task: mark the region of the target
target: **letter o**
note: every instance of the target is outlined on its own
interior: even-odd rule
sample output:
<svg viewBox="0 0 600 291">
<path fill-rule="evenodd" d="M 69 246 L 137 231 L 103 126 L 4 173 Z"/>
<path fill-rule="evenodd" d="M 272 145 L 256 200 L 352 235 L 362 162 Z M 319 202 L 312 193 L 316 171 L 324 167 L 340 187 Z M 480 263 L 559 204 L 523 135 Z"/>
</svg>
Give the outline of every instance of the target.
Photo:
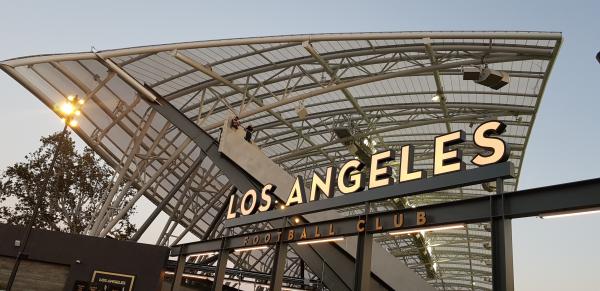
<svg viewBox="0 0 600 291">
<path fill-rule="evenodd" d="M 240 207 L 240 211 L 242 215 L 249 215 L 253 214 L 257 211 L 258 205 L 257 201 L 258 199 L 256 191 L 252 189 L 251 189 L 246 192 L 242 198 Z"/>
</svg>

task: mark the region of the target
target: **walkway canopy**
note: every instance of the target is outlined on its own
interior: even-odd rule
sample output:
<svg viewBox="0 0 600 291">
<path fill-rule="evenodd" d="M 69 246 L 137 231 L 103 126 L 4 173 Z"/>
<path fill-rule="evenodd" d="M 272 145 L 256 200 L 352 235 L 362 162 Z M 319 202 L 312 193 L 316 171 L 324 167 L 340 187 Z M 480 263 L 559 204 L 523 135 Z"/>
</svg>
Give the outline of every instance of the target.
<svg viewBox="0 0 600 291">
<path fill-rule="evenodd" d="M 416 145 L 417 168 L 432 169 L 432 141 L 436 135 L 462 129 L 470 139 L 475 125 L 490 119 L 500 119 L 508 125 L 504 138 L 511 148 L 510 158 L 519 173 L 532 128 L 562 37 L 560 33 L 536 32 L 389 32 L 279 36 L 180 43 L 91 52 L 24 57 L 1 62 L 1 67 L 51 109 L 72 94 L 85 99 L 76 133 L 118 172 L 117 181 L 130 183 L 141 194 L 157 205 L 171 192 L 176 193 L 163 210 L 170 218 L 168 225 L 158 227 L 156 238 L 158 244 L 177 244 L 184 235 L 200 238 L 215 237 L 223 231 L 218 215 L 232 186 L 227 176 L 206 157 L 183 185 L 177 183 L 201 155 L 197 145 L 150 106 L 152 93 L 159 94 L 217 140 L 224 120 L 231 115 L 239 116 L 243 125 L 255 127 L 255 143 L 274 161 L 291 174 L 309 177 L 331 165 L 338 165 L 358 154 L 348 146 L 349 142 L 364 145 L 367 152 L 396 149 L 406 144 Z M 416 238 L 377 236 L 378 240 L 388 251 L 440 290 L 491 289 L 490 234 L 488 224 L 470 224 L 466 229 L 432 233 Z M 492 194 L 487 186 L 478 185 L 378 203 L 378 211 L 443 202 Z M 129 205 L 120 202 L 120 193 L 116 190 L 106 194 L 108 204 L 99 206 L 95 225 L 86 231 L 91 235 L 106 235 Z M 496 90 L 463 78 L 463 67 L 484 66 L 510 74 L 510 84 Z M 256 251 L 236 262 L 238 267 L 267 273 L 272 253 Z M 476 149 L 469 139 L 463 146 L 464 160 L 469 160 Z M 299 277 L 302 269 L 292 257 L 287 275 Z M 519 179 L 507 183 L 505 191 L 515 191 Z M 346 215 L 356 214 L 357 209 L 339 210 Z"/>
</svg>

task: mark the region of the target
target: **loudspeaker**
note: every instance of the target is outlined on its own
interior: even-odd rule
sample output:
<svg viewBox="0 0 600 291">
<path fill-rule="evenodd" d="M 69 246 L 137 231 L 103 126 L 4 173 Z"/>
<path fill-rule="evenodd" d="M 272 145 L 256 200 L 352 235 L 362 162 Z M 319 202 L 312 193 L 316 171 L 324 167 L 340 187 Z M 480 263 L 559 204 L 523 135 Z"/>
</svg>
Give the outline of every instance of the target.
<svg viewBox="0 0 600 291">
<path fill-rule="evenodd" d="M 479 78 L 476 82 L 480 84 L 491 88 L 497 90 L 508 84 L 509 80 L 509 75 L 505 72 L 501 72 L 487 68 L 482 70 Z"/>
<path fill-rule="evenodd" d="M 476 67 L 465 67 L 467 68 L 463 68 L 463 80 L 475 80 L 475 81 L 479 80 L 481 72 L 481 69 Z"/>
</svg>

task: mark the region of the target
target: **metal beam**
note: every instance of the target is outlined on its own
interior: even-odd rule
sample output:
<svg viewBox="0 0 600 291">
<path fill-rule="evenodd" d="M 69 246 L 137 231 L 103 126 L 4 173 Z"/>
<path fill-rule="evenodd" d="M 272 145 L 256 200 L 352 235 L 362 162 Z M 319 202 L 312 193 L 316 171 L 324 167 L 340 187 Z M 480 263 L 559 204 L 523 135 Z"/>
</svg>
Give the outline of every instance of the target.
<svg viewBox="0 0 600 291">
<path fill-rule="evenodd" d="M 218 143 L 209 135 L 167 101 L 156 93 L 156 99 L 159 103 L 149 103 L 152 107 L 170 122 L 190 138 L 201 148 L 217 167 L 221 169 L 231 182 L 242 192 L 252 189 L 259 189 L 263 186 L 257 181 L 246 173 L 230 160 L 223 157 L 218 150 Z M 339 248 L 329 245 L 316 248 L 309 246 L 302 246 L 294 245 L 292 247 L 311 269 L 322 276 L 323 281 L 331 290 L 350 290 L 352 278 L 338 274 L 338 270 L 343 266 L 354 266 L 354 260 L 350 258 Z M 372 275 L 372 286 L 380 286 L 384 289 L 389 287 Z M 324 259 L 328 257 L 331 259 Z"/>
<path fill-rule="evenodd" d="M 222 204 L 221 207 L 215 216 L 213 220 L 209 226 L 206 230 L 201 238 L 201 240 L 207 240 L 210 236 L 220 221 L 221 218 L 225 212 L 227 208 L 228 204 L 227 202 L 231 199 L 231 196 L 236 194 L 237 190 L 237 189 L 234 185 L 231 190 L 229 194 L 226 198 L 225 203 Z"/>
<path fill-rule="evenodd" d="M 246 111 L 238 115 L 242 118 L 255 115 L 259 113 L 285 105 L 312 97 L 347 88 L 394 78 L 402 77 L 439 70 L 464 66 L 479 64 L 481 60 L 464 60 L 454 62 L 415 68 L 402 70 L 396 72 L 388 73 L 366 77 L 339 83 L 309 92 L 288 97 L 279 101 L 271 103 L 255 109 Z M 489 64 L 506 62 L 527 60 L 535 57 L 530 56 L 506 56 L 502 57 L 491 57 L 485 60 Z M 214 123 L 204 127 L 205 130 L 211 130 L 221 126 L 221 123 Z"/>
<path fill-rule="evenodd" d="M 284 277 L 285 265 L 287 256 L 288 248 L 288 244 L 283 242 L 276 245 L 275 251 L 275 257 L 274 257 L 271 277 L 270 284 L 270 289 L 268 290 L 275 291 L 281 291 Z"/>
<path fill-rule="evenodd" d="M 231 252 L 224 250 L 219 253 L 217 261 L 217 266 L 215 272 L 213 284 L 212 289 L 212 291 L 222 291 L 223 289 L 223 285 L 229 254 Z M 224 244 L 225 240 L 223 240 Z"/>
<path fill-rule="evenodd" d="M 345 207 L 371 202 L 432 192 L 469 185 L 478 184 L 489 181 L 493 181 L 499 178 L 512 178 L 514 174 L 514 170 L 513 166 L 510 162 L 506 162 L 473 169 L 435 176 L 429 178 L 394 184 L 389 186 L 379 188 L 375 188 L 364 191 L 326 199 L 312 201 L 307 203 L 298 204 L 284 209 L 275 209 L 267 212 L 263 212 L 248 216 L 244 216 L 228 220 L 224 223 L 228 227 L 232 227 L 279 219 L 283 217 L 291 217 L 297 215 L 301 215 Z"/>
<path fill-rule="evenodd" d="M 355 278 L 353 291 L 369 291 L 370 289 L 368 277 L 371 271 L 371 263 L 373 240 L 373 233 L 369 233 L 365 231 L 360 231 L 358 234 L 357 244 L 355 272 Z M 368 221 L 368 215 L 370 211 L 370 203 L 366 203 L 365 210 L 365 222 Z"/>
<path fill-rule="evenodd" d="M 499 205 L 491 205 L 491 209 L 498 209 L 501 214 L 491 219 L 492 235 L 492 280 L 493 290 L 514 291 L 514 285 L 513 263 L 512 248 L 512 220 L 505 218 L 505 207 L 506 207 L 504 199 L 501 199 Z M 496 195 L 504 196 L 503 183 L 504 185 L 503 179 L 498 179 L 496 183 Z"/>
<path fill-rule="evenodd" d="M 416 218 L 417 211 L 426 213 L 428 226 L 432 226 L 462 223 L 466 224 L 488 222 L 492 219 L 513 219 L 555 213 L 583 211 L 600 207 L 600 178 L 595 179 L 524 190 L 498 195 L 494 195 L 399 210 L 370 214 L 370 217 L 380 217 L 381 229 L 376 223 L 375 219 L 370 219 L 365 224 L 365 232 L 378 233 L 399 229 L 393 225 L 393 217 L 404 213 L 404 224 L 401 229 L 418 229 L 424 226 L 417 225 Z M 360 216 L 347 217 L 333 221 L 327 221 L 289 226 L 283 229 L 262 231 L 253 233 L 227 237 L 228 243 L 228 248 L 233 248 L 247 246 L 246 239 L 249 235 L 253 236 L 292 230 L 296 233 L 301 233 L 304 228 L 311 229 L 319 228 L 321 233 L 325 233 L 331 223 L 335 223 L 335 236 L 342 236 L 355 235 L 357 220 L 364 219 L 364 215 Z M 191 243 L 173 247 L 170 255 L 183 255 L 220 250 L 221 239 L 202 242 Z M 299 241 L 296 235 L 289 243 Z"/>
<path fill-rule="evenodd" d="M 155 209 L 146 220 L 144 223 L 131 238 L 132 241 L 138 241 L 150 225 L 159 214 L 163 211 L 166 206 L 180 189 L 193 174 L 195 174 L 198 168 L 206 156 L 202 151 L 192 165 L 188 169 L 175 185 L 173 186 L 169 192 L 156 207 Z"/>
</svg>

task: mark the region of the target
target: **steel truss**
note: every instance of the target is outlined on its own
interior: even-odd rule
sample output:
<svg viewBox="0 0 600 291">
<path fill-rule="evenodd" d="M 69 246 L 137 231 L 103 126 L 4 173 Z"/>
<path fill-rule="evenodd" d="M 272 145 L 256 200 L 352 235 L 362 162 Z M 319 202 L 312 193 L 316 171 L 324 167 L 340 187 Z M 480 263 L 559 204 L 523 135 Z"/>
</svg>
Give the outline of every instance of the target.
<svg viewBox="0 0 600 291">
<path fill-rule="evenodd" d="M 472 125 L 494 117 L 509 124 L 506 140 L 512 146 L 511 159 L 518 173 L 537 111 L 562 39 L 560 33 L 514 32 L 419 32 L 413 33 L 372 33 L 307 35 L 238 39 L 174 44 L 85 53 L 27 57 L 2 62 L 0 66 L 50 108 L 70 94 L 77 94 L 87 100 L 76 133 L 116 170 L 113 187 L 98 208 L 95 223 L 86 230 L 91 235 L 105 236 L 125 213 L 144 195 L 170 217 L 156 238 L 158 244 L 167 245 L 180 242 L 184 237 L 207 238 L 223 234 L 219 213 L 234 182 L 212 159 L 203 159 L 196 171 L 191 170 L 202 153 L 201 147 L 151 106 L 157 103 L 153 93 L 162 96 L 215 140 L 219 139 L 219 128 L 228 115 L 235 114 L 256 128 L 255 142 L 271 158 L 292 174 L 310 176 L 311 172 L 341 163 L 352 156 L 332 132 L 335 127 L 349 127 L 357 141 L 376 140 L 373 150 L 396 148 L 407 143 L 416 143 L 417 167 L 430 168 L 431 146 L 426 141 L 451 129 L 473 130 Z M 491 228 L 473 224 L 464 234 L 449 233 L 428 237 L 424 244 L 433 245 L 432 257 L 437 261 L 439 270 L 429 282 L 441 289 L 472 289 L 474 282 L 492 273 L 484 258 L 491 255 L 484 245 Z M 511 73 L 511 84 L 497 92 L 461 79 L 461 66 L 482 64 Z M 405 205 L 416 206 L 488 195 L 480 186 L 424 194 L 404 201 Z M 375 236 L 393 255 L 411 253 L 427 247 L 408 240 Z M 232 256 L 232 261 L 253 270 L 269 272 L 271 255 L 258 252 L 247 256 Z M 425 278 L 431 263 L 416 256 L 397 255 Z M 386 211 L 401 207 L 398 200 L 372 206 Z M 310 112 L 305 119 L 299 118 L 294 111 L 301 104 Z M 124 199 L 129 187 L 137 188 L 137 193 L 130 202 Z M 441 246 L 453 243 L 460 251 L 451 254 Z M 300 271 L 298 260 L 288 259 L 291 270 Z M 466 159 L 473 153 L 472 142 L 464 145 Z M 518 181 L 505 184 L 506 191 L 515 191 Z M 441 102 L 431 102 L 432 94 L 442 95 Z M 457 269 L 465 270 L 465 276 L 456 277 Z M 317 272 L 308 268 L 305 273 L 315 276 Z M 343 213 L 351 215 L 357 210 L 350 208 Z"/>
</svg>

